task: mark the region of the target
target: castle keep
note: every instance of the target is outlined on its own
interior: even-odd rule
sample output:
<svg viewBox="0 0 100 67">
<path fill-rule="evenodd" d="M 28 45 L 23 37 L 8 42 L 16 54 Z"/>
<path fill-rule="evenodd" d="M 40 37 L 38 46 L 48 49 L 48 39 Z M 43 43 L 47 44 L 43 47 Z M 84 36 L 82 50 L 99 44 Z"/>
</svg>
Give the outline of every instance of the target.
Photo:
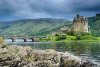
<svg viewBox="0 0 100 67">
<path fill-rule="evenodd" d="M 85 17 L 77 15 L 74 19 L 73 22 L 73 31 L 88 32 L 89 32 L 88 19 Z"/>
</svg>

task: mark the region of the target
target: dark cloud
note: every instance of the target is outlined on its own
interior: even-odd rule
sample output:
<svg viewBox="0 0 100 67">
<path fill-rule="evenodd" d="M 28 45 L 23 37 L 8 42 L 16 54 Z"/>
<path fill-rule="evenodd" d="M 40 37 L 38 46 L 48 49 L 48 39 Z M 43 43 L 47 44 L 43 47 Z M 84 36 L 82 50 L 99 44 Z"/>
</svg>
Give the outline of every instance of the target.
<svg viewBox="0 0 100 67">
<path fill-rule="evenodd" d="M 99 8 L 100 3 L 100 0 L 1 0 L 0 3 L 0 20 L 10 20 L 23 19 L 40 18 L 63 18 L 70 19 L 78 13 L 85 16 L 90 16 L 95 15 L 95 14 L 100 12 L 100 6 Z"/>
</svg>

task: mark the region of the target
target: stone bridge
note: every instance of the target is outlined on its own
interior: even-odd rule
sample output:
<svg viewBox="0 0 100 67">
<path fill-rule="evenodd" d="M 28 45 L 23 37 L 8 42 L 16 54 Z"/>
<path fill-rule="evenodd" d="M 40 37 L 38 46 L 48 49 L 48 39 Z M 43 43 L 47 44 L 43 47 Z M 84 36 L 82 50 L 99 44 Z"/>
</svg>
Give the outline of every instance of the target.
<svg viewBox="0 0 100 67">
<path fill-rule="evenodd" d="M 13 41 L 11 42 L 16 42 L 17 39 L 23 39 L 24 42 L 27 42 L 29 38 L 32 42 L 35 42 L 36 40 L 36 36 L 22 36 L 24 37 L 18 36 L 12 36 L 10 37 L 6 37 L 6 39 L 11 39 Z"/>
</svg>

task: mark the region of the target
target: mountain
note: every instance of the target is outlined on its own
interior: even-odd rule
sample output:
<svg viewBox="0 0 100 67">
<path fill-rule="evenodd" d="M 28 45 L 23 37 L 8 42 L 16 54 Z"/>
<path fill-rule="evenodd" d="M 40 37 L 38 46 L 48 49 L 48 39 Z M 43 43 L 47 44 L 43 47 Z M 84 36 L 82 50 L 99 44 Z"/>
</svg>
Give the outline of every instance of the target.
<svg viewBox="0 0 100 67">
<path fill-rule="evenodd" d="M 40 19 L 34 19 L 20 20 L 8 22 L 0 22 L 0 35 L 18 35 L 22 36 L 27 35 L 45 35 L 52 32 L 52 31 L 56 31 L 60 29 L 62 27 L 66 26 L 70 28 L 72 24 L 72 21 L 67 20 L 63 19 L 58 19 L 46 18 L 42 18 Z M 90 17 L 88 17 L 89 24 L 90 28 L 92 34 L 96 36 L 100 36 L 100 14 L 96 14 L 96 16 Z"/>
<path fill-rule="evenodd" d="M 57 19 L 47 18 L 43 18 L 41 19 L 34 19 L 20 20 L 8 22 L 0 22 L 0 34 L 3 35 L 21 35 L 19 36 L 28 35 L 44 35 L 53 31 L 57 30 L 62 27 L 65 26 L 70 26 L 71 25 L 71 21 L 63 19 Z"/>
<path fill-rule="evenodd" d="M 88 18 L 89 22 L 90 29 L 92 34 L 96 36 L 100 36 L 100 14 L 96 14 L 96 16 L 90 17 Z"/>
</svg>

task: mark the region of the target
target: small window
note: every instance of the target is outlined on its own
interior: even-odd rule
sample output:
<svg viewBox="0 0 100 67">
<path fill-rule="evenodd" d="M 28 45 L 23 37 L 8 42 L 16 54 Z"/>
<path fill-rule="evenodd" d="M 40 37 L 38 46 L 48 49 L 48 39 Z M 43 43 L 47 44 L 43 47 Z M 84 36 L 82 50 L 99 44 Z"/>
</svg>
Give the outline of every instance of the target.
<svg viewBox="0 0 100 67">
<path fill-rule="evenodd" d="M 84 24 L 85 26 L 85 21 Z"/>
</svg>

